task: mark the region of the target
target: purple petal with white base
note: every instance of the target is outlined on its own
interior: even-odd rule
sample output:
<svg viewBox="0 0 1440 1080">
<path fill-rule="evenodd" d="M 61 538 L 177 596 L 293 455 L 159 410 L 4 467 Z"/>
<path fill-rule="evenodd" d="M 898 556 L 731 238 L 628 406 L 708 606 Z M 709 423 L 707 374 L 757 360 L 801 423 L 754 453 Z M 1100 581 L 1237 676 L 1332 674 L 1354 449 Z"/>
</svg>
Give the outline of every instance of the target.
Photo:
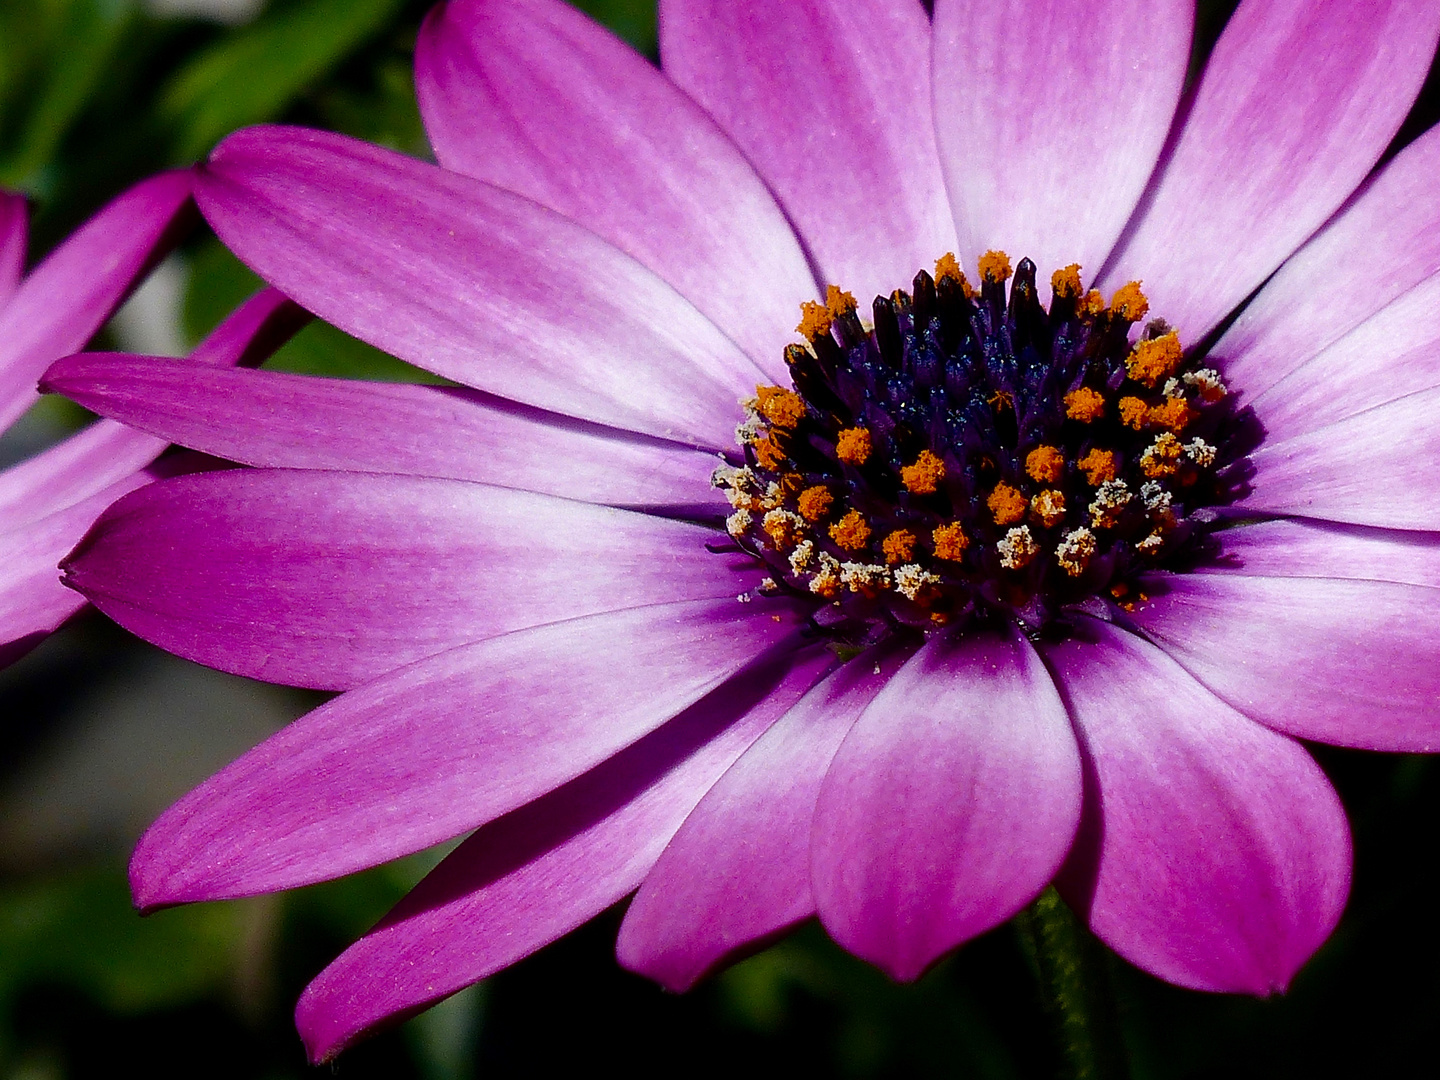
<svg viewBox="0 0 1440 1080">
<path fill-rule="evenodd" d="M 762 735 L 707 793 L 666 848 L 629 907 L 616 943 L 619 962 L 675 991 L 687 990 L 708 970 L 738 949 L 753 945 L 816 913 L 810 882 L 810 830 L 820 786 L 839 746 L 859 715 L 914 650 L 882 646 L 855 657 L 810 692 Z"/>
<path fill-rule="evenodd" d="M 1190 342 L 1199 340 L 1331 216 L 1365 177 L 1397 131 L 1430 67 L 1440 29 L 1440 7 L 1427 0 L 1377 0 L 1360 8 L 1346 3 L 1313 3 L 1308 0 L 1245 0 L 1232 16 L 1209 61 L 1179 135 L 1104 281 L 1106 289 L 1141 278 L 1152 306 Z"/>
<path fill-rule="evenodd" d="M 751 394 L 762 373 L 736 346 L 668 285 L 628 256 L 566 219 L 513 193 L 346 137 L 303 129 L 252 128 L 225 139 L 196 179 L 196 199 L 214 230 L 242 259 L 297 302 L 355 336 L 418 366 L 486 391 L 579 418 L 717 449 L 731 443 L 736 401 Z"/>
<path fill-rule="evenodd" d="M 1242 713 L 1273 728 L 1301 738 L 1373 750 L 1429 752 L 1440 748 L 1440 668 L 1435 665 L 1433 643 L 1440 634 L 1440 590 L 1411 584 L 1332 577 L 1265 577 L 1231 573 L 1158 575 L 1152 586 L 1159 592 L 1128 617 L 1207 688 Z"/>
<path fill-rule="evenodd" d="M 826 283 L 842 283 L 861 298 L 887 294 L 955 245 L 955 233 L 935 145 L 930 102 L 930 24 L 920 3 L 885 0 L 806 0 L 750 5 L 723 0 L 662 0 L 658 17 L 663 70 L 714 117 L 771 186 L 797 228 Z"/>
<path fill-rule="evenodd" d="M 750 668 L 640 742 L 562 788 L 481 829 L 450 856 L 371 931 L 319 975 L 300 998 L 296 1022 L 313 1061 L 326 1060 L 388 1016 L 428 1004 L 510 964 L 569 931 L 634 889 L 697 800 L 734 759 L 834 662 L 824 650 L 808 650 L 777 666 Z"/>
<path fill-rule="evenodd" d="M 774 199 L 741 154 L 699 107 L 629 46 L 561 0 L 452 0 L 433 9 L 421 30 L 416 52 L 416 88 L 428 135 L 442 166 L 528 196 L 580 223 L 655 271 L 738 343 L 772 379 L 786 377 L 781 354 L 792 338 L 798 304 L 814 297 L 816 286 L 799 244 Z"/>
<path fill-rule="evenodd" d="M 1382 528 L 1440 530 L 1440 488 L 1431 481 L 1440 458 L 1440 429 L 1434 421 L 1440 406 L 1440 386 L 1383 404 L 1329 425 L 1283 441 L 1268 442 L 1250 455 L 1252 490 L 1235 506 L 1242 511 L 1301 515 Z"/>
<path fill-rule="evenodd" d="M 793 637 L 804 617 L 793 607 L 759 601 L 744 606 L 730 599 L 656 605 L 536 627 L 473 644 L 394 672 L 316 710 L 278 733 L 174 805 L 141 839 L 131 865 L 131 889 L 140 907 L 261 893 L 325 880 L 414 852 L 494 820 L 582 774 L 671 719 L 769 649 Z"/>
<path fill-rule="evenodd" d="M 1433 179 L 1440 171 L 1440 129 L 1432 129 L 1419 137 L 1386 165 L 1338 216 L 1284 264 L 1240 314 L 1215 347 L 1214 354 L 1224 358 L 1227 379 L 1251 396 L 1264 390 L 1440 269 L 1440 193 Z"/>
<path fill-rule="evenodd" d="M 1102 4 L 1078 4 L 1070 0 L 936 0 L 933 73 L 937 137 L 958 233 L 960 263 L 970 267 L 986 250 L 999 249 L 1030 258 L 1047 272 L 1075 262 L 1098 274 L 1148 181 L 1170 128 L 1189 58 L 1194 0 L 1109 0 Z"/>
<path fill-rule="evenodd" d="M 1325 777 L 1303 748 L 1225 706 L 1155 647 L 1110 625 L 1087 619 L 1079 636 L 1042 647 L 1077 725 L 1087 762 L 1086 823 L 1059 885 L 1099 937 L 1132 963 L 1179 986 L 1262 995 L 1285 991 L 1293 975 L 1335 928 L 1349 890 L 1351 850 L 1343 809 Z"/>
<path fill-rule="evenodd" d="M 44 385 L 95 411 L 185 446 L 253 466 L 391 473 L 483 482 L 596 503 L 637 508 L 675 508 L 724 514 L 726 504 L 708 481 L 719 460 L 711 453 L 546 413 L 469 389 L 309 377 L 269 371 L 219 370 L 167 359 L 113 354 L 79 354 L 50 368 Z M 246 421 L 257 414 L 267 418 L 257 431 Z"/>
<path fill-rule="evenodd" d="M 182 655 L 237 674 L 324 689 L 347 689 L 427 656 L 522 627 L 669 600 L 734 597 L 759 585 L 760 571 L 710 553 L 704 545 L 722 534 L 694 525 L 492 486 L 411 477 L 281 470 L 237 471 L 171 480 L 136 492 L 109 509 L 65 564 L 66 582 L 131 631 Z"/>
<path fill-rule="evenodd" d="M 84 346 L 138 281 L 179 225 L 190 197 L 191 173 L 176 171 L 141 182 L 114 200 L 69 238 L 27 276 L 0 314 L 0 431 L 8 426 L 35 401 L 34 383 L 51 362 Z"/>
<path fill-rule="evenodd" d="M 932 637 L 871 702 L 842 743 L 818 796 L 812 835 L 812 883 L 820 920 L 839 944 L 900 980 L 913 980 L 948 950 L 1010 918 L 1044 888 L 1064 860 L 1080 818 L 1082 770 L 1074 735 L 1056 689 L 1030 644 L 1013 632 Z"/>
</svg>

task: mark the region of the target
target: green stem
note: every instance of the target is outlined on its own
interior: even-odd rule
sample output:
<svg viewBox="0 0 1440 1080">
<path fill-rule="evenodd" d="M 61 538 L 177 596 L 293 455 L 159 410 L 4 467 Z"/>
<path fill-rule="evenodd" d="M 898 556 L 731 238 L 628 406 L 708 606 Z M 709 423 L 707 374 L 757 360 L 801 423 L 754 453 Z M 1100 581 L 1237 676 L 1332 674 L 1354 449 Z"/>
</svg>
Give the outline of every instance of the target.
<svg viewBox="0 0 1440 1080">
<path fill-rule="evenodd" d="M 1103 947 L 1088 932 L 1051 887 L 1014 919 L 1020 940 L 1036 974 L 1045 1008 L 1056 1020 L 1069 1076 L 1077 1080 L 1125 1080 L 1129 1074 Z"/>
</svg>

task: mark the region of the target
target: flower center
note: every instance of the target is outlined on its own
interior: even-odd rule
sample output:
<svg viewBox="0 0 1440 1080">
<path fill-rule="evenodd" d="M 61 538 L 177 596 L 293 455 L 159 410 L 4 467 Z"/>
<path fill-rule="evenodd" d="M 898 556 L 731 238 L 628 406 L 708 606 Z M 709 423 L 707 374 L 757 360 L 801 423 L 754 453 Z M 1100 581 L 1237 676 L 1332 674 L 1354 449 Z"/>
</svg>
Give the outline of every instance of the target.
<svg viewBox="0 0 1440 1080">
<path fill-rule="evenodd" d="M 874 298 L 872 325 L 861 323 L 854 297 L 831 285 L 825 304 L 806 303 L 798 331 L 807 341 L 786 349 L 793 387 L 760 386 L 737 433 L 745 464 L 721 466 L 712 478 L 734 507 L 726 525 L 733 540 L 771 570 L 765 589 L 806 594 L 833 607 L 826 625 L 859 629 L 898 624 L 927 628 L 999 616 L 1038 632 L 1068 607 L 1102 596 L 1125 607 L 1140 599 L 1136 575 L 1191 557 L 1216 505 L 1230 500 L 1217 472 L 1232 459 L 1236 414 L 1219 374 L 1185 353 L 1175 332 L 1160 319 L 1147 322 L 1132 343 L 1132 329 L 1149 311 L 1138 281 L 1121 287 L 1107 305 L 1096 290 L 1084 290 L 1077 265 L 1054 272 L 1049 311 L 1039 302 L 1034 264 L 1025 258 L 1013 271 L 1005 253 L 991 251 L 979 260 L 980 289 L 973 289 L 951 254 L 914 278 L 913 291 Z"/>
</svg>

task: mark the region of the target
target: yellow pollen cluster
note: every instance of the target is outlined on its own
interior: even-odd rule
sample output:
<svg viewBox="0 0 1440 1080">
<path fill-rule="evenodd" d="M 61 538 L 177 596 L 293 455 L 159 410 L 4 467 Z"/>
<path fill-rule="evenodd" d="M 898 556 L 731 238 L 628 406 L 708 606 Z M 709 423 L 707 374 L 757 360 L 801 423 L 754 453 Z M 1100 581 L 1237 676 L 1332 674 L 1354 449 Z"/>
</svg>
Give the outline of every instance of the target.
<svg viewBox="0 0 1440 1080">
<path fill-rule="evenodd" d="M 1096 317 L 1107 309 L 1102 295 L 1097 289 L 1091 289 L 1086 294 L 1079 306 L 1079 312 L 1083 315 L 1089 317 Z"/>
<path fill-rule="evenodd" d="M 1139 341 L 1126 363 L 1127 373 L 1130 378 L 1148 387 L 1153 387 L 1161 380 L 1173 376 L 1183 360 L 1183 352 L 1177 333 L 1171 332 L 1158 337 Z"/>
<path fill-rule="evenodd" d="M 822 520 L 829 513 L 834 501 L 833 495 L 825 486 L 818 485 L 809 488 L 800 493 L 797 500 L 797 507 L 802 517 L 813 523 Z"/>
<path fill-rule="evenodd" d="M 757 461 L 767 470 L 778 471 L 787 463 L 787 457 L 785 451 L 777 445 L 771 437 L 767 436 L 758 440 L 753 444 Z"/>
<path fill-rule="evenodd" d="M 1066 510 L 1066 505 L 1063 493 L 1056 490 L 1047 489 L 1036 495 L 1031 502 L 1031 510 L 1042 524 L 1047 527 L 1053 527 L 1063 520 Z"/>
<path fill-rule="evenodd" d="M 838 434 L 836 449 L 836 456 L 840 461 L 857 467 L 863 465 L 869 457 L 872 449 L 871 437 L 868 431 L 862 428 L 842 429 Z"/>
<path fill-rule="evenodd" d="M 1028 501 L 1022 493 L 1011 485 L 1001 482 L 996 486 L 987 499 L 987 504 L 997 525 L 1010 525 L 1023 519 L 1028 507 Z"/>
<path fill-rule="evenodd" d="M 1076 462 L 1077 467 L 1084 473 L 1089 484 L 1097 487 L 1104 483 L 1115 479 L 1117 472 L 1117 464 L 1116 455 L 1110 451 L 1094 448 Z"/>
<path fill-rule="evenodd" d="M 901 468 L 901 479 L 907 489 L 914 494 L 927 495 L 934 494 L 938 489 L 939 483 L 945 478 L 945 467 L 943 461 L 929 450 L 921 451 L 917 459 L 913 464 Z"/>
<path fill-rule="evenodd" d="M 838 522 L 830 527 L 829 533 L 833 541 L 842 548 L 849 551 L 861 550 L 867 544 L 871 534 L 871 529 L 859 511 L 851 510 Z"/>
<path fill-rule="evenodd" d="M 1008 280 L 1012 273 L 1009 257 L 1004 251 L 990 250 L 980 257 L 978 265 L 981 279 L 988 282 L 1002 282 Z"/>
<path fill-rule="evenodd" d="M 1151 479 L 1172 476 L 1179 470 L 1179 465 L 1184 452 L 1183 446 L 1172 433 L 1166 432 L 1156 438 L 1155 442 L 1141 455 L 1140 462 L 1141 471 Z"/>
<path fill-rule="evenodd" d="M 1148 423 L 1153 427 L 1162 427 L 1174 432 L 1180 432 L 1199 415 L 1184 398 L 1168 398 L 1165 402 L 1150 409 L 1147 418 Z"/>
<path fill-rule="evenodd" d="M 1056 297 L 1071 299 L 1077 299 L 1082 295 L 1083 289 L 1080 273 L 1081 265 L 1073 263 L 1052 273 L 1051 282 L 1052 291 Z"/>
<path fill-rule="evenodd" d="M 1119 407 L 1122 423 L 1135 430 L 1141 430 L 1149 418 L 1149 407 L 1143 399 L 1132 396 L 1120 398 Z"/>
<path fill-rule="evenodd" d="M 812 342 L 822 335 L 828 333 L 833 323 L 833 319 L 824 305 L 812 301 L 808 301 L 801 304 L 802 319 L 796 328 L 797 332 Z"/>
<path fill-rule="evenodd" d="M 1141 290 L 1139 281 L 1131 281 L 1117 290 L 1112 298 L 1110 308 L 1118 317 L 1133 323 L 1143 319 L 1149 310 L 1148 300 Z"/>
<path fill-rule="evenodd" d="M 1043 483 L 1053 483 L 1059 480 L 1064 472 L 1064 456 L 1056 447 L 1043 445 L 1028 453 L 1026 460 L 1026 472 L 1035 481 Z"/>
<path fill-rule="evenodd" d="M 888 564 L 892 565 L 909 562 L 913 560 L 918 537 L 908 530 L 900 529 L 888 535 L 882 543 L 882 550 Z"/>
<path fill-rule="evenodd" d="M 968 547 L 970 542 L 959 522 L 952 522 L 935 528 L 931 534 L 936 557 L 948 561 L 960 561 Z"/>
<path fill-rule="evenodd" d="M 1104 414 L 1105 398 L 1099 392 L 1087 387 L 1081 387 L 1065 396 L 1066 414 L 1068 418 L 1084 423 L 1090 423 L 1101 418 Z"/>
<path fill-rule="evenodd" d="M 756 386 L 756 411 L 774 427 L 787 430 L 795 428 L 806 415 L 806 408 L 803 400 L 798 394 L 776 386 Z"/>
<path fill-rule="evenodd" d="M 952 280 L 958 283 L 964 297 L 971 300 L 974 296 L 974 289 L 968 281 L 953 253 L 947 253 L 936 260 L 934 278 L 937 283 L 946 280 Z"/>
<path fill-rule="evenodd" d="M 857 308 L 856 297 L 834 285 L 828 285 L 826 296 L 826 309 L 832 318 L 836 319 L 856 313 Z"/>
</svg>

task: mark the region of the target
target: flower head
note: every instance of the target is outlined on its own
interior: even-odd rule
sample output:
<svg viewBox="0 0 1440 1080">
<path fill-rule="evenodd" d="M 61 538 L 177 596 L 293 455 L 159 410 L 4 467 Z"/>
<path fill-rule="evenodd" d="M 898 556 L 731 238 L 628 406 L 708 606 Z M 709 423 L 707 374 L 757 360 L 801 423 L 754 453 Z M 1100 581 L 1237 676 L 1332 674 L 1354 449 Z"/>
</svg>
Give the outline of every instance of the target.
<svg viewBox="0 0 1440 1080">
<path fill-rule="evenodd" d="M 1335 925 L 1349 885 L 1349 834 L 1336 796 L 1295 736 L 1393 751 L 1436 748 L 1437 547 L 1440 489 L 1430 478 L 1440 137 L 1422 136 L 1327 225 L 1382 154 L 1434 54 L 1440 10 L 1415 0 L 1347 8 L 1246 0 L 1228 25 L 1185 113 L 1176 112 L 1189 50 L 1188 4 L 936 3 L 933 21 L 912 0 L 665 1 L 659 72 L 557 0 L 454 0 L 431 13 L 416 58 L 421 104 L 441 168 L 319 131 L 256 128 L 225 141 L 198 178 L 199 205 L 222 238 L 272 283 L 344 329 L 467 387 L 389 386 L 129 362 L 138 394 L 117 395 L 80 356 L 52 369 L 49 382 L 95 410 L 257 468 L 155 484 L 115 504 L 66 564 L 67 581 L 139 634 L 195 659 L 260 678 L 347 691 L 220 773 L 162 817 L 139 845 L 131 875 L 141 905 L 250 894 L 328 878 L 478 830 L 305 992 L 297 1022 L 321 1059 L 372 1026 L 489 975 L 638 889 L 619 936 L 621 962 L 681 989 L 736 951 L 815 913 L 839 943 L 903 979 L 1018 910 L 1052 880 L 1098 935 L 1129 960 L 1182 986 L 1263 994 L 1283 986 Z M 1266 283 L 1203 357 L 1209 332 Z"/>
</svg>

